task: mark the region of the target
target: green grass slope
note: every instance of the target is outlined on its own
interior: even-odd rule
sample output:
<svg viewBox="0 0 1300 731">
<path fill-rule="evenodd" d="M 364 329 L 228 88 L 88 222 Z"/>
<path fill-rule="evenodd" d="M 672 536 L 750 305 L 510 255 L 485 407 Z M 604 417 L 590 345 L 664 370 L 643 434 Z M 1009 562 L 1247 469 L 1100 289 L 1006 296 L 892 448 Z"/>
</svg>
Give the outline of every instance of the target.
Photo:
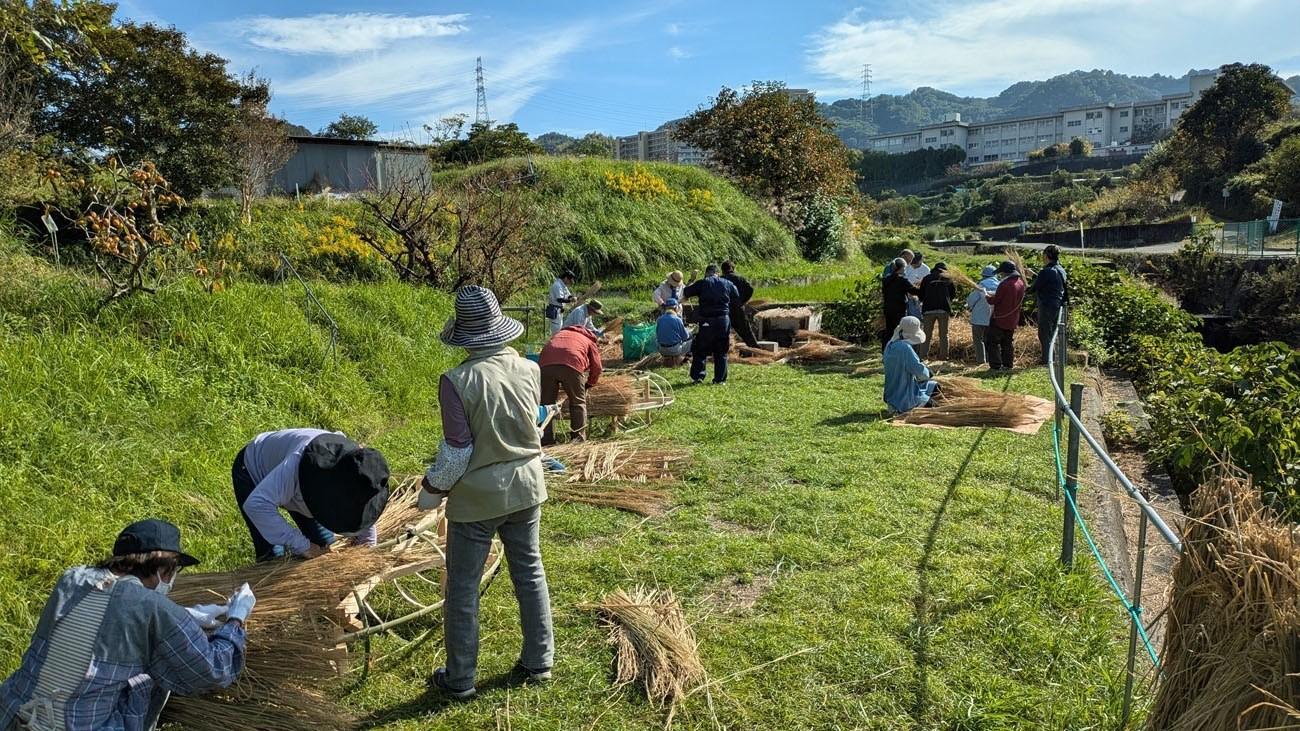
<svg viewBox="0 0 1300 731">
<path fill-rule="evenodd" d="M 724 179 L 698 167 L 661 163 L 638 164 L 611 160 L 543 157 L 532 160 L 538 177 L 531 187 L 542 200 L 551 205 L 557 222 L 547 243 L 554 267 L 570 267 L 585 280 L 609 275 L 677 268 L 685 270 L 728 258 L 741 262 L 786 260 L 798 257 L 793 238 L 764 209 Z M 639 171 L 660 178 L 667 191 L 629 195 L 611 187 L 606 175 L 633 175 Z M 528 162 L 514 158 L 443 174 L 444 181 L 497 169 L 524 176 Z"/>
</svg>

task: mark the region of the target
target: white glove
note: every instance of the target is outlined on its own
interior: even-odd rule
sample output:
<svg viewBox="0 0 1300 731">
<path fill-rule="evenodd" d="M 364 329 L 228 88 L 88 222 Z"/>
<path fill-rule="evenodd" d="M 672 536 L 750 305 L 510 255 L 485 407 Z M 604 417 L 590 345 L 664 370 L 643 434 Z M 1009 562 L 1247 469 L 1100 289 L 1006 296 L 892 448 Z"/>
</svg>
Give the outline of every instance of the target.
<svg viewBox="0 0 1300 731">
<path fill-rule="evenodd" d="M 255 605 L 256 599 L 248 583 L 244 583 L 230 598 L 226 615 L 228 619 L 246 622 L 248 617 Z"/>
<path fill-rule="evenodd" d="M 447 492 L 436 491 L 432 491 L 425 489 L 421 489 L 418 499 L 418 509 L 425 511 L 434 510 L 442 504 L 446 496 Z"/>
<path fill-rule="evenodd" d="M 187 607 L 186 610 L 195 621 L 205 630 L 211 630 L 219 627 L 224 623 L 219 618 L 227 613 L 228 609 L 228 605 L 206 604 L 191 607 Z"/>
</svg>

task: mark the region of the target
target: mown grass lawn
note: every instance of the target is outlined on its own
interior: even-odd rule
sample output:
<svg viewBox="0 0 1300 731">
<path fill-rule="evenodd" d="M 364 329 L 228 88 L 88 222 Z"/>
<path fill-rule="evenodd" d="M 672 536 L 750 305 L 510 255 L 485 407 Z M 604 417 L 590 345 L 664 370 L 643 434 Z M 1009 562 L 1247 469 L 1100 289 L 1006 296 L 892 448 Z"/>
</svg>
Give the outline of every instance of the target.
<svg viewBox="0 0 1300 731">
<path fill-rule="evenodd" d="M 676 712 L 679 728 L 866 729 L 1075 729 L 1115 727 L 1123 661 L 1121 616 L 1097 578 L 1086 571 L 1064 575 L 1058 567 L 1060 508 L 1053 501 L 1049 427 L 1036 437 L 973 429 L 942 431 L 895 427 L 880 421 L 880 377 L 856 378 L 842 372 L 741 366 L 727 387 L 685 386 L 684 372 L 673 378 L 681 399 L 641 438 L 689 447 L 695 464 L 671 514 L 654 520 L 577 505 L 551 504 L 544 512 L 544 547 L 556 616 L 558 643 L 556 681 L 544 687 L 507 687 L 502 680 L 518 653 L 517 617 L 508 581 L 500 577 L 484 596 L 480 696 L 470 703 L 449 703 L 425 690 L 425 677 L 443 658 L 437 635 L 398 663 L 383 665 L 347 699 L 378 729 L 662 729 L 666 716 L 633 690 L 611 690 L 608 651 L 594 617 L 576 607 L 616 587 L 648 584 L 675 589 L 696 627 L 705 664 L 716 686 L 687 700 Z M 1037 370 L 990 382 L 991 386 L 1046 393 L 1045 372 Z M 412 637 L 437 622 L 403 630 Z M 377 654 L 396 643 L 382 639 Z"/>
</svg>

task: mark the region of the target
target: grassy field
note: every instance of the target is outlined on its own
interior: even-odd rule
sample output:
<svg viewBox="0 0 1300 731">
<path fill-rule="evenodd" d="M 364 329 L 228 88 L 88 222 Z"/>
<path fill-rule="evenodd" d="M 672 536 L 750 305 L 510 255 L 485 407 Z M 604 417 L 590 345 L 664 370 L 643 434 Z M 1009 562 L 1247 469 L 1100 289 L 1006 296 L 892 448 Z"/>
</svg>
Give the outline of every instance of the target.
<svg viewBox="0 0 1300 731">
<path fill-rule="evenodd" d="M 403 659 L 381 664 L 344 698 L 373 728 L 658 729 L 666 718 L 635 692 L 610 689 L 609 652 L 593 616 L 576 607 L 616 587 L 655 583 L 678 591 L 702 641 L 703 660 L 716 685 L 686 701 L 677 713 L 678 728 L 873 729 L 1107 728 L 1117 719 L 1123 652 L 1121 616 L 1089 569 L 1062 575 L 1055 562 L 1061 509 L 1052 500 L 1048 437 L 975 430 L 941 431 L 894 427 L 880 421 L 880 378 L 783 366 L 737 367 L 728 387 L 687 387 L 684 371 L 670 374 L 681 399 L 643 438 L 689 449 L 694 462 L 668 516 L 652 520 L 583 506 L 552 504 L 545 511 L 544 540 L 557 623 L 557 680 L 544 688 L 510 688 L 499 681 L 518 653 L 517 622 L 508 580 L 499 577 L 485 595 L 480 699 L 452 706 L 427 692 L 424 678 L 441 660 L 440 642 L 430 641 Z M 102 557 L 122 523 L 148 514 L 176 520 L 211 569 L 244 563 L 251 549 L 229 492 L 229 461 L 243 441 L 260 430 L 307 424 L 337 428 L 381 448 L 400 472 L 416 471 L 437 445 L 436 376 L 458 357 L 435 341 L 447 310 L 446 297 L 395 284 L 317 285 L 317 292 L 339 325 L 337 352 L 329 356 L 327 329 L 295 285 L 240 284 L 215 297 L 184 286 L 118 304 L 94 318 L 95 295 L 79 280 L 6 248 L 0 264 L 0 387 L 6 395 L 0 427 L 0 507 L 11 521 L 0 564 L 0 672 L 14 668 L 51 582 L 64 567 Z M 1032 371 L 990 385 L 1046 394 L 1045 374 Z M 403 628 L 409 636 L 438 626 L 432 619 Z M 374 649 L 383 656 L 395 641 L 381 638 Z"/>
</svg>

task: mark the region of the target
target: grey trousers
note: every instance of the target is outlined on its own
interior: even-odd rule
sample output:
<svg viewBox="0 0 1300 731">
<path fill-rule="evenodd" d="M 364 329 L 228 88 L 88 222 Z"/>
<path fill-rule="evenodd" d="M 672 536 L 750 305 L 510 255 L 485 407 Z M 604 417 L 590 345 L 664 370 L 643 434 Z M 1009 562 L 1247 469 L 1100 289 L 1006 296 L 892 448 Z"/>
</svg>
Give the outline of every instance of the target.
<svg viewBox="0 0 1300 731">
<path fill-rule="evenodd" d="M 981 325 L 971 324 L 971 328 L 972 340 L 975 352 L 976 362 L 982 364 L 988 362 L 985 341 L 987 326 Z"/>
<path fill-rule="evenodd" d="M 448 521 L 447 546 L 447 582 L 444 612 L 447 682 L 454 689 L 474 688 L 479 647 L 479 586 L 493 536 L 500 535 L 520 612 L 523 640 L 519 662 L 530 670 L 550 669 L 553 663 L 554 640 L 549 593 L 539 546 L 539 529 L 541 509 L 540 505 L 486 521 L 464 523 Z"/>
<path fill-rule="evenodd" d="M 931 311 L 923 314 L 922 321 L 923 330 L 926 335 L 926 341 L 918 347 L 918 356 L 923 359 L 928 359 L 932 345 L 935 341 L 933 337 L 935 324 L 938 323 L 939 337 L 938 343 L 939 347 L 938 360 L 948 361 L 949 353 L 949 342 L 948 331 L 951 314 L 944 311 Z"/>
</svg>

